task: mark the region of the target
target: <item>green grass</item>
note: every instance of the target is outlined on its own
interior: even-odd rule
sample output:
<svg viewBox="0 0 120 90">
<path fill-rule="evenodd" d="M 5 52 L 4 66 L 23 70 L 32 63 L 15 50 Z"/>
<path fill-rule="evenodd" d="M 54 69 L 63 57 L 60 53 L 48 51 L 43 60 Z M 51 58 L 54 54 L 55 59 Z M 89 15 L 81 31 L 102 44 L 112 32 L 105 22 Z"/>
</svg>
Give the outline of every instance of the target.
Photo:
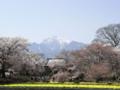
<svg viewBox="0 0 120 90">
<path fill-rule="evenodd" d="M 14 84 L 8 84 L 0 85 L 0 87 L 7 87 L 12 88 L 10 87 L 14 88 L 12 87 L 17 88 L 15 87 L 25 88 L 29 87 L 36 88 L 34 87 L 39 88 L 84 88 L 93 89 L 91 88 L 95 89 L 93 88 L 100 89 L 116 89 L 120 90 L 120 84 L 119 83 L 115 83 L 108 85 L 110 84 L 104 83 L 93 83 L 89 82 L 91 83 L 82 82 L 77 84 L 75 83 L 68 83 L 70 82 L 62 83 L 41 83 L 37 82 L 39 83 L 35 82 L 37 83 L 28 83 Z"/>
</svg>

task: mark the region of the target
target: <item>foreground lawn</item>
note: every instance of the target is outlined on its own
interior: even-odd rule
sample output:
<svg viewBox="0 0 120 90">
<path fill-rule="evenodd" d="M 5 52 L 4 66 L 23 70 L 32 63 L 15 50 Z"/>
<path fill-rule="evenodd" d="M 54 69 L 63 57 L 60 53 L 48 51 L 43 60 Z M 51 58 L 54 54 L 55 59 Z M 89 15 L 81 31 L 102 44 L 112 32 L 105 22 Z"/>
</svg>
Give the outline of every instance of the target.
<svg viewBox="0 0 120 90">
<path fill-rule="evenodd" d="M 54 88 L 54 90 L 56 90 L 59 88 L 62 88 L 62 89 L 63 90 L 63 88 L 65 89 L 69 88 L 70 89 L 85 90 L 96 90 L 94 89 L 103 90 L 117 90 L 115 89 L 120 90 L 120 84 L 116 83 L 112 84 L 102 83 L 86 83 L 82 82 L 84 83 L 77 83 L 79 84 L 71 83 L 28 83 L 14 84 L 8 84 L 0 85 L 0 87 L 4 88 Z M 55 89 L 56 87 L 57 89 Z M 32 90 L 34 89 L 30 89 Z M 44 89 L 40 89 L 42 90 Z M 49 89 L 45 89 L 47 90 Z"/>
</svg>

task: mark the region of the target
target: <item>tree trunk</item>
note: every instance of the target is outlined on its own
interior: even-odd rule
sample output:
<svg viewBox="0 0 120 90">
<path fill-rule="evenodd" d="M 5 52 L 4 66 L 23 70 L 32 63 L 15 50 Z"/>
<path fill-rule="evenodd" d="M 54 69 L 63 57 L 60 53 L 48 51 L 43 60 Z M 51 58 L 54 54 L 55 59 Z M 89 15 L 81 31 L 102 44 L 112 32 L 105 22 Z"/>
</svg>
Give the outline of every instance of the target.
<svg viewBox="0 0 120 90">
<path fill-rule="evenodd" d="M 5 73 L 5 64 L 4 61 L 2 65 L 1 72 L 2 78 L 6 78 Z"/>
</svg>

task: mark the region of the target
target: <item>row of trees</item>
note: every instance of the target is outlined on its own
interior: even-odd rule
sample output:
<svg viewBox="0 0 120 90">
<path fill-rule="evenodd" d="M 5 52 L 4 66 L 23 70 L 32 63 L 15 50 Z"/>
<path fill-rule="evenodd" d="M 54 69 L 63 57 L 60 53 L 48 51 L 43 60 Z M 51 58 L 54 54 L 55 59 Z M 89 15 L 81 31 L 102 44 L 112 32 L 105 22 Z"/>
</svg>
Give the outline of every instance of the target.
<svg viewBox="0 0 120 90">
<path fill-rule="evenodd" d="M 72 81 L 76 82 L 77 79 L 77 82 L 82 81 L 119 81 L 120 79 L 120 69 L 119 71 L 120 65 L 120 52 L 116 51 L 113 47 L 104 45 L 102 44 L 95 43 L 93 44 L 92 44 L 81 50 L 71 52 L 68 57 L 70 58 L 65 67 L 66 69 L 65 73 L 69 73 L 67 77 L 69 78 L 69 80 L 70 82 L 72 78 Z M 64 57 L 63 53 L 62 52 L 60 56 L 62 55 Z M 62 77 L 65 75 L 61 76 Z M 68 53 L 67 51 L 66 53 Z M 59 80 L 61 80 L 60 78 Z"/>
<path fill-rule="evenodd" d="M 61 57 L 66 59 L 67 61 L 66 65 L 64 68 L 63 72 L 61 74 L 61 69 L 55 76 L 57 81 L 71 81 L 75 82 L 86 81 L 120 81 L 120 47 L 119 49 L 120 43 L 120 24 L 115 24 L 113 25 L 109 25 L 109 26 L 98 29 L 96 33 L 96 37 L 91 44 L 84 48 L 83 49 L 71 52 L 63 52 L 59 55 L 56 57 Z M 64 76 L 64 80 L 63 78 Z"/>
<path fill-rule="evenodd" d="M 63 66 L 57 66 L 50 68 L 52 67 L 46 66 L 48 61 L 44 58 L 42 54 L 37 54 L 29 51 L 28 47 L 27 49 L 28 44 L 27 40 L 26 40 L 22 38 L 5 38 L 7 37 L 0 38 L 0 82 L 9 80 L 13 82 L 34 81 L 54 81 L 61 82 L 70 81 L 74 82 L 87 81 L 120 81 L 120 69 L 119 71 L 120 65 L 120 52 L 119 48 L 120 42 L 120 24 L 117 24 L 113 25 L 109 25 L 109 26 L 98 29 L 97 34 L 96 32 L 96 37 L 91 44 L 84 48 L 80 50 L 70 52 L 66 51 L 60 53 L 57 57 L 59 58 L 63 58 L 66 60 L 66 64 Z"/>
</svg>

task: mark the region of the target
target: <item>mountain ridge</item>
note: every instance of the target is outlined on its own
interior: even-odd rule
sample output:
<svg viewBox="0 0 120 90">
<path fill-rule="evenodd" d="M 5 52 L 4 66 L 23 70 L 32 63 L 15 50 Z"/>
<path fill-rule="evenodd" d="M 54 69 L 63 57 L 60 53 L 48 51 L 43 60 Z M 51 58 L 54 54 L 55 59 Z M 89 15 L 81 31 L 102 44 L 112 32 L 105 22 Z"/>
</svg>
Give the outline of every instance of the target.
<svg viewBox="0 0 120 90">
<path fill-rule="evenodd" d="M 64 50 L 67 51 L 71 51 L 78 50 L 86 46 L 86 44 L 75 41 L 66 40 L 56 37 L 51 37 L 53 38 L 48 38 L 44 40 L 40 43 L 39 44 L 37 43 L 30 43 L 28 47 L 31 51 L 38 53 L 41 53 L 45 55 L 45 57 L 50 58 L 54 57 L 60 53 L 60 52 Z"/>
</svg>

